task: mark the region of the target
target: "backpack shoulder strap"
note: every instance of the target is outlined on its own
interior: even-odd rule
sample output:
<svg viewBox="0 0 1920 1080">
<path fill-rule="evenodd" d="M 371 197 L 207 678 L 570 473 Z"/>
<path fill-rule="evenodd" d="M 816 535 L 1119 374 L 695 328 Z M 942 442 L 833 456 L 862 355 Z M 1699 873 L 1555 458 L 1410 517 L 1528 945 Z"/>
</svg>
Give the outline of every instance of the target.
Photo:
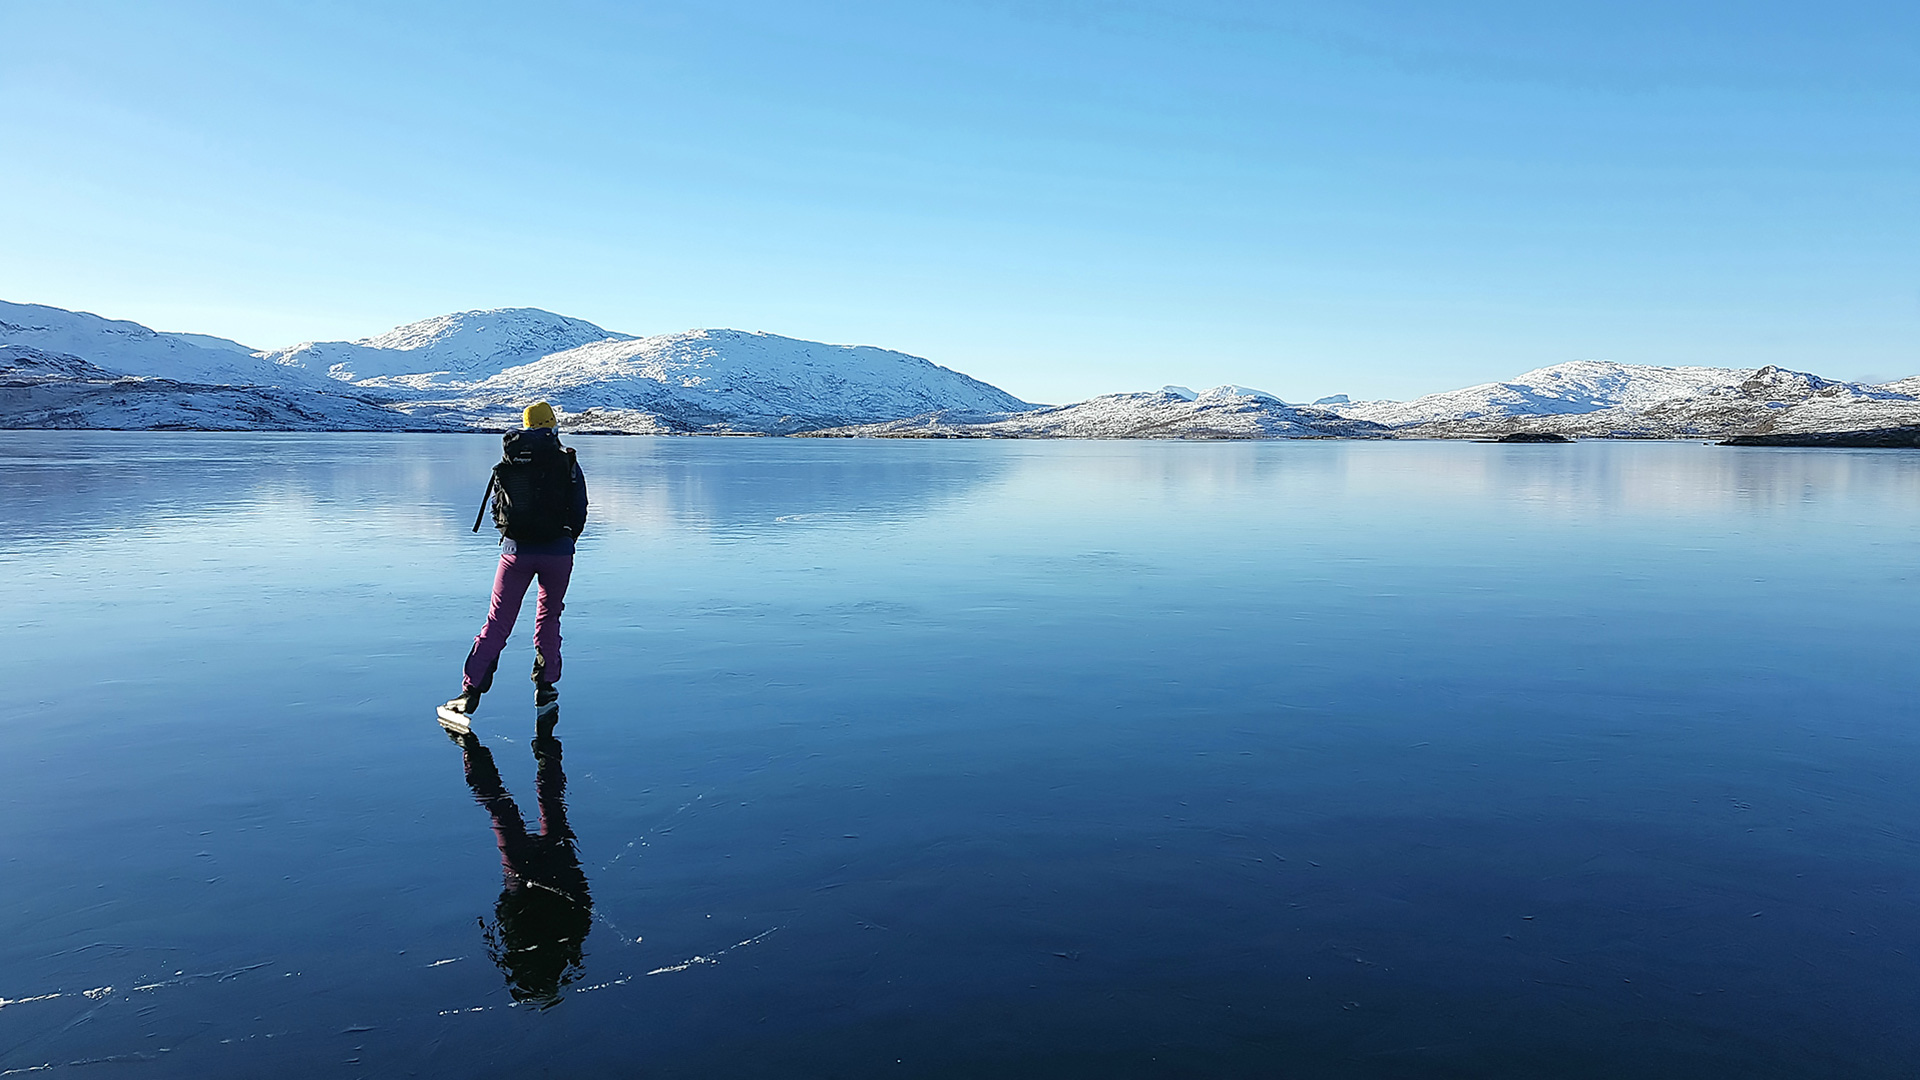
<svg viewBox="0 0 1920 1080">
<path fill-rule="evenodd" d="M 471 532 L 478 533 L 497 480 L 499 466 L 495 465 L 489 476 L 488 482 Z"/>
</svg>

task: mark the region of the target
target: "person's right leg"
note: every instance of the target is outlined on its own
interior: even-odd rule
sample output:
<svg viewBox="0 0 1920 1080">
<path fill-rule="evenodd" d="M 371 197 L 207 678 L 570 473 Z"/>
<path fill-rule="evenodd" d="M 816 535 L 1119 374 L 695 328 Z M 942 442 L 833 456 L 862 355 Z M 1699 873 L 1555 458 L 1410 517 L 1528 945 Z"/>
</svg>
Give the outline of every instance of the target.
<svg viewBox="0 0 1920 1080">
<path fill-rule="evenodd" d="M 465 664 L 463 674 L 463 691 L 485 693 L 489 689 L 498 661 L 515 624 L 523 598 L 534 576 L 534 570 L 519 556 L 504 553 L 498 565 L 486 623 L 476 639 Z"/>
<path fill-rule="evenodd" d="M 562 675 L 560 623 L 574 559 L 571 554 L 540 556 L 537 568 L 539 587 L 537 596 L 535 642 L 539 666 L 536 682 L 551 685 L 559 682 Z"/>
</svg>

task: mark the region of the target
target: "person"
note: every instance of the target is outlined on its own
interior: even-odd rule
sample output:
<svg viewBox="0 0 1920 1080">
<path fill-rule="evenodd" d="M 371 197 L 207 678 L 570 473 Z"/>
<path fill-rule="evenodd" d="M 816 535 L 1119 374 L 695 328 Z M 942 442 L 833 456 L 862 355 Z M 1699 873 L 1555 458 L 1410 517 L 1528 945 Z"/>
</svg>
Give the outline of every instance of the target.
<svg viewBox="0 0 1920 1080">
<path fill-rule="evenodd" d="M 490 498 L 502 549 L 485 624 L 473 644 L 464 666 L 461 695 L 446 703 L 449 710 L 469 716 L 476 711 L 482 694 L 490 690 L 497 666 L 530 584 L 538 580 L 533 678 L 536 688 L 536 706 L 543 711 L 555 707 L 562 673 L 560 621 L 574 560 L 576 543 L 586 524 L 588 502 L 586 484 L 573 450 L 560 445 L 554 411 L 547 402 L 536 402 L 523 410 L 524 429 L 507 432 L 503 439 L 503 460 L 494 467 L 481 508 L 483 516 Z"/>
</svg>

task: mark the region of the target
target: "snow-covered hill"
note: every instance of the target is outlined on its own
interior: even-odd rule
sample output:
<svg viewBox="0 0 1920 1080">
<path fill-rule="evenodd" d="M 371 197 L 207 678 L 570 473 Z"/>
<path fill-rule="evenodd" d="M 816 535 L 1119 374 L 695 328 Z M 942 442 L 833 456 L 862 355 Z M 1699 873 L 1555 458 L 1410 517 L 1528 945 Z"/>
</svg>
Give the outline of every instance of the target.
<svg viewBox="0 0 1920 1080">
<path fill-rule="evenodd" d="M 267 360 L 370 387 L 421 390 L 482 381 L 505 370 L 592 342 L 630 340 L 630 336 L 611 332 L 585 321 L 533 308 L 510 308 L 452 313 L 399 327 L 376 336 L 349 342 L 310 342 L 262 354 Z"/>
<path fill-rule="evenodd" d="M 604 430 L 783 433 L 829 426 L 884 421 L 940 409 L 1005 412 L 1031 407 L 1001 390 L 915 356 L 874 347 L 830 345 L 767 334 L 729 330 L 696 330 L 650 338 L 603 341 L 547 356 L 461 389 L 457 396 L 431 403 L 491 417 L 512 418 L 527 401 L 545 399 L 568 413 L 593 413 L 589 426 Z"/>
<path fill-rule="evenodd" d="M 257 413 L 264 427 L 300 393 L 320 394 L 307 413 L 330 416 L 347 399 L 392 410 L 394 423 L 410 427 L 498 427 L 516 423 L 525 404 L 544 398 L 560 409 L 567 429 L 642 432 L 784 433 L 823 426 L 883 421 L 936 410 L 1015 411 L 1029 406 L 1003 391 L 918 357 L 874 347 L 832 345 L 735 330 L 698 330 L 641 339 L 531 307 L 463 312 L 432 318 L 353 342 L 310 342 L 280 350 L 254 351 L 238 343 L 198 335 L 158 333 L 142 326 L 38 305 L 0 304 L 0 343 L 83 360 L 101 374 L 126 374 L 190 384 L 282 388 L 274 407 Z M 145 405 L 136 417 L 117 405 L 109 410 L 98 393 L 79 393 L 62 405 L 62 426 L 78 425 L 86 408 L 106 409 L 98 426 L 179 426 Z M 69 376 L 100 388 L 100 376 Z M 350 426 L 367 427 L 368 418 L 355 412 Z M 151 400 L 154 386 L 139 392 Z"/>
<path fill-rule="evenodd" d="M 302 370 L 284 367 L 236 342 L 206 335 L 156 332 L 140 324 L 47 306 L 0 301 L 0 345 L 19 345 L 47 353 L 77 357 L 107 371 L 126 375 L 167 378 L 207 384 L 268 385 L 320 388 L 322 380 Z"/>
<path fill-rule="evenodd" d="M 1521 432 L 1553 433 L 1576 437 L 1709 438 L 1778 432 L 1860 430 L 1920 422 L 1920 385 L 1911 379 L 1880 386 L 1838 381 L 1773 366 L 1758 369 L 1668 368 L 1583 362 L 1535 370 L 1507 383 L 1494 383 L 1401 403 L 1375 402 L 1331 406 L 1339 414 L 1390 423 L 1398 436 L 1436 438 L 1493 437 Z"/>
<path fill-rule="evenodd" d="M 1490 383 L 1429 395 L 1406 402 L 1374 401 L 1329 404 L 1329 408 L 1345 417 L 1367 420 L 1393 427 L 1488 418 L 1592 413 L 1616 407 L 1647 407 L 1665 401 L 1694 397 L 1741 383 L 1751 372 L 1738 369 L 1703 367 L 1659 367 L 1595 361 L 1575 361 L 1529 371 L 1509 381 Z"/>
<path fill-rule="evenodd" d="M 846 426 L 811 433 L 824 436 L 1035 438 L 1166 438 L 1189 439 L 1373 438 L 1387 436 L 1387 428 L 1369 421 L 1344 418 L 1322 408 L 1289 406 L 1271 394 L 1236 386 L 1220 386 L 1198 394 L 1179 386 L 1153 392 L 1106 395 L 1072 405 L 988 414 L 936 412 L 887 423 Z"/>
<path fill-rule="evenodd" d="M 240 430 L 367 431 L 446 429 L 431 419 L 417 419 L 353 394 L 270 386 L 197 383 L 151 376 L 132 376 L 109 371 L 77 357 L 16 345 L 0 345 L 0 429 Z"/>
</svg>

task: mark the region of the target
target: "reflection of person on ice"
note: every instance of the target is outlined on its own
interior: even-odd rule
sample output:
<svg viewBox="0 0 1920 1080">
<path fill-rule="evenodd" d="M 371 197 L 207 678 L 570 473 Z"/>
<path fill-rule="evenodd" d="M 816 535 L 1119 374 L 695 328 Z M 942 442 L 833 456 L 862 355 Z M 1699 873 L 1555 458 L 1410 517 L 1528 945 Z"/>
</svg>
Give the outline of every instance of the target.
<svg viewBox="0 0 1920 1080">
<path fill-rule="evenodd" d="M 495 466 L 487 489 L 502 547 L 486 621 L 465 663 L 462 694 L 447 704 L 449 711 L 471 715 L 488 689 L 530 583 L 538 581 L 533 677 L 537 706 L 545 710 L 558 702 L 555 684 L 562 678 L 560 620 L 574 559 L 575 543 L 586 522 L 588 502 L 584 478 L 573 451 L 559 443 L 553 409 L 543 401 L 524 409 L 524 429 L 508 432 L 503 438 L 503 460 Z"/>
<path fill-rule="evenodd" d="M 471 733 L 455 737 L 462 749 L 466 778 L 477 802 L 489 812 L 502 859 L 504 879 L 492 926 L 482 923 L 490 955 L 505 975 L 513 998 L 545 1008 L 558 1003 L 561 990 L 576 978 L 584 962 L 583 943 L 592 927 L 592 901 L 567 816 L 561 745 L 543 720 L 532 744 L 538 768 L 535 788 L 539 814 L 539 832 L 532 832 L 505 788 L 492 755 Z"/>
</svg>

